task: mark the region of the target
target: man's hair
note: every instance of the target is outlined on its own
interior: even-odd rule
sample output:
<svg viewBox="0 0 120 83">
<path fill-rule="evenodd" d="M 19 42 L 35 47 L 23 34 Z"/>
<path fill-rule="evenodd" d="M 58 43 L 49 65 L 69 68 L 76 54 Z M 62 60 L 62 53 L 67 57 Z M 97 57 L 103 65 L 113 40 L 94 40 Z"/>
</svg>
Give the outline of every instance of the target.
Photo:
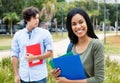
<svg viewBox="0 0 120 83">
<path fill-rule="evenodd" d="M 40 12 L 38 8 L 31 6 L 32 7 L 25 8 L 22 12 L 22 16 L 25 22 L 26 25 L 27 22 L 25 21 L 30 21 L 31 17 L 35 17 L 37 15 L 35 14 L 40 14 Z"/>
<path fill-rule="evenodd" d="M 87 35 L 92 38 L 97 38 L 97 37 L 94 32 L 93 27 L 93 26 L 87 13 L 81 9 L 79 8 L 74 8 L 68 13 L 66 23 L 66 27 L 68 31 L 68 35 L 70 39 L 70 41 L 74 44 L 76 44 L 78 41 L 78 37 L 74 34 L 72 30 L 72 26 L 71 21 L 73 16 L 77 14 L 79 14 L 83 16 L 86 22 L 87 26 Z"/>
</svg>

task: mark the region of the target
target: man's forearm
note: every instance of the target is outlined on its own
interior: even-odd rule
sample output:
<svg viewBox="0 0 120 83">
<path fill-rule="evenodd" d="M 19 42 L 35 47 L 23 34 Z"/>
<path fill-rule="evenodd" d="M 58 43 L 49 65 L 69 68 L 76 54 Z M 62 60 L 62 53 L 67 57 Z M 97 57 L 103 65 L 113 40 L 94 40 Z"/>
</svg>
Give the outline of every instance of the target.
<svg viewBox="0 0 120 83">
<path fill-rule="evenodd" d="M 20 74 L 18 74 L 18 58 L 13 56 L 12 59 L 12 63 L 14 71 L 14 74 L 15 76 Z"/>
<path fill-rule="evenodd" d="M 48 58 L 53 57 L 53 52 L 50 50 L 46 52 L 47 53 L 41 54 L 42 55 L 35 57 L 38 59 L 39 58 L 40 59 L 44 59 Z"/>
</svg>

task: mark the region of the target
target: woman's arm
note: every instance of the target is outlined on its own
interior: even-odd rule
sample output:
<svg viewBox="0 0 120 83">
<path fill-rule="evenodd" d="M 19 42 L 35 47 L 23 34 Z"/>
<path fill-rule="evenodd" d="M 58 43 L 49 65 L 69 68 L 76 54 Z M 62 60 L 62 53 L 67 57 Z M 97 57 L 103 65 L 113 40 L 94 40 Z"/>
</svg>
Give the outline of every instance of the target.
<svg viewBox="0 0 120 83">
<path fill-rule="evenodd" d="M 56 78 L 56 83 L 87 83 L 87 80 L 86 79 L 80 80 L 71 80 L 67 79 L 64 77 L 60 77 Z"/>
<path fill-rule="evenodd" d="M 56 83 L 87 83 L 87 80 L 86 79 L 80 80 L 70 80 L 64 77 L 59 77 L 59 76 L 61 72 L 62 71 L 58 68 L 56 69 L 51 70 L 50 75 L 51 73 L 51 75 L 56 81 Z"/>
<path fill-rule="evenodd" d="M 94 59 L 94 76 L 93 77 L 87 78 L 87 82 L 90 83 L 103 83 L 104 79 L 104 49 L 102 43 L 101 44 L 100 40 L 96 40 L 94 43 L 92 50 Z"/>
</svg>

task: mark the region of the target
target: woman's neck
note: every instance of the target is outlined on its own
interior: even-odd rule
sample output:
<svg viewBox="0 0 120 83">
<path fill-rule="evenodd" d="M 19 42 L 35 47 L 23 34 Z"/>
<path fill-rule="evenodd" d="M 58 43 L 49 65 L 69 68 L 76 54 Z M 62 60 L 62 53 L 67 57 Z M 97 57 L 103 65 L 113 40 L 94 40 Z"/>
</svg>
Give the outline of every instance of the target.
<svg viewBox="0 0 120 83">
<path fill-rule="evenodd" d="M 91 40 L 91 38 L 87 36 L 88 37 L 80 38 L 79 37 L 78 43 L 76 45 L 75 49 L 78 54 L 79 52 L 79 54 L 84 52 L 87 48 Z"/>
<path fill-rule="evenodd" d="M 86 36 L 82 38 L 78 38 L 78 43 L 76 44 L 80 45 L 84 44 L 88 42 L 90 42 L 91 38 L 88 36 Z"/>
</svg>

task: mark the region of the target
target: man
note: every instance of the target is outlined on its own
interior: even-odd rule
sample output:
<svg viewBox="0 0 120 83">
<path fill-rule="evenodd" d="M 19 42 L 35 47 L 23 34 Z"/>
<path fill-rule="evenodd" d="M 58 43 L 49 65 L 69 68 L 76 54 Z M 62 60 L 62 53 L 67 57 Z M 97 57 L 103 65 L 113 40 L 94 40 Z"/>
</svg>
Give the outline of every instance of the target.
<svg viewBox="0 0 120 83">
<path fill-rule="evenodd" d="M 37 8 L 33 7 L 27 7 L 29 8 L 25 8 L 22 12 L 22 15 L 24 20 L 26 24 L 26 27 L 23 29 L 15 33 L 15 34 L 12 41 L 12 51 L 11 49 L 12 62 L 14 70 L 14 75 L 15 77 L 14 82 L 17 83 L 21 82 L 22 83 L 46 83 L 47 72 L 46 61 L 44 61 L 48 58 L 52 57 L 53 55 L 53 53 L 52 38 L 48 30 L 42 29 L 43 28 L 38 28 L 39 20 L 39 10 Z M 27 50 L 27 46 L 35 45 L 38 44 L 39 44 L 41 49 L 41 54 L 40 54 L 36 56 L 34 54 L 28 53 L 27 54 L 26 48 Z M 35 61 L 36 60 L 42 60 L 42 63 L 31 67 L 29 66 L 29 62 Z M 37 48 L 33 49 L 29 49 L 32 50 L 36 50 Z M 18 64 L 19 66 L 19 72 L 18 69 Z"/>
</svg>

